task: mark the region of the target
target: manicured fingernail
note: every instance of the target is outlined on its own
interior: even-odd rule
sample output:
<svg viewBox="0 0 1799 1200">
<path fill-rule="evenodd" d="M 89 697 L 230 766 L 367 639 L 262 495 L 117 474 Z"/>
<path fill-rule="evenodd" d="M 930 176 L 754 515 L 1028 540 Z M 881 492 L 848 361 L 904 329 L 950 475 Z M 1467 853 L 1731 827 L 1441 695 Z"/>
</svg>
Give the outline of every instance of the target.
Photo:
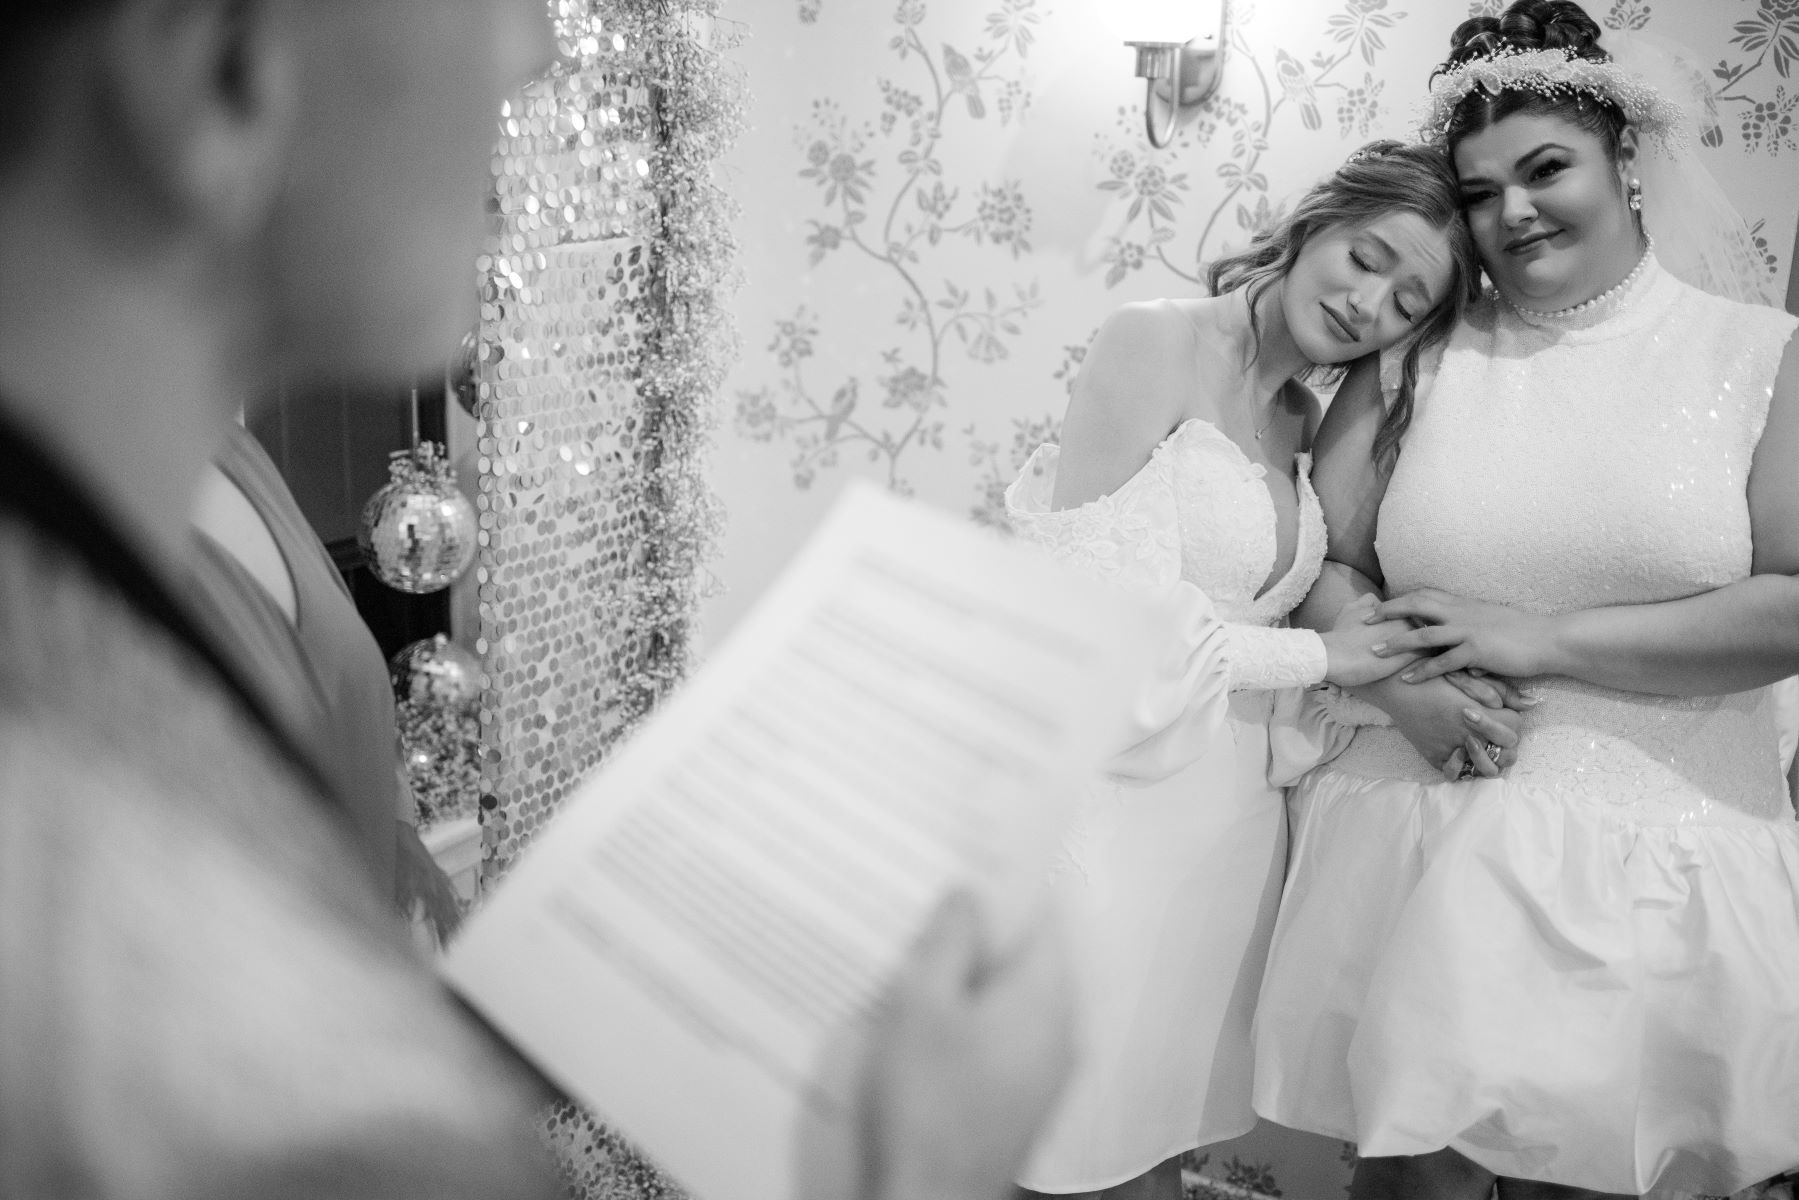
<svg viewBox="0 0 1799 1200">
<path fill-rule="evenodd" d="M 1533 692 L 1524 692 L 1522 696 L 1523 703 L 1527 706 L 1534 706 L 1541 703 L 1543 698 L 1541 695 Z"/>
<path fill-rule="evenodd" d="M 1400 678 L 1405 682 L 1409 683 L 1416 682 L 1416 673 L 1412 671 L 1408 671 L 1401 674 Z"/>
<path fill-rule="evenodd" d="M 1467 721 L 1472 724 L 1479 724 L 1481 720 L 1481 714 L 1475 709 L 1469 708 L 1464 710 L 1464 716 Z"/>
<path fill-rule="evenodd" d="M 1371 652 L 1378 656 L 1386 653 L 1387 647 L 1387 643 L 1377 643 L 1371 646 Z"/>
<path fill-rule="evenodd" d="M 1371 610 L 1364 618 L 1364 624 L 1369 624 L 1378 623 L 1381 618 L 1378 610 Z"/>
</svg>

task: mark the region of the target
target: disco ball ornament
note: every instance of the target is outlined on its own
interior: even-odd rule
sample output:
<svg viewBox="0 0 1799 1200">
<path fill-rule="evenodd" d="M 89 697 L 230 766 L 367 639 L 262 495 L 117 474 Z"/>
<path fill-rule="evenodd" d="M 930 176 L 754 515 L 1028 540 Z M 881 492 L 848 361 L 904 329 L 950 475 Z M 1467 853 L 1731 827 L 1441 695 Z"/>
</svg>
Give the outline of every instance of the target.
<svg viewBox="0 0 1799 1200">
<path fill-rule="evenodd" d="M 404 646 L 390 661 L 389 671 L 397 702 L 410 702 L 421 707 L 468 714 L 478 711 L 483 687 L 482 663 L 471 652 L 451 641 L 445 634 L 440 633 Z"/>
<path fill-rule="evenodd" d="M 390 482 L 374 493 L 363 508 L 357 539 L 367 565 L 382 582 L 398 590 L 415 594 L 431 593 L 449 585 L 468 568 L 476 552 L 477 520 L 472 506 L 456 486 L 452 468 L 436 443 L 426 442 L 411 451 L 397 451 L 390 458 Z"/>
</svg>

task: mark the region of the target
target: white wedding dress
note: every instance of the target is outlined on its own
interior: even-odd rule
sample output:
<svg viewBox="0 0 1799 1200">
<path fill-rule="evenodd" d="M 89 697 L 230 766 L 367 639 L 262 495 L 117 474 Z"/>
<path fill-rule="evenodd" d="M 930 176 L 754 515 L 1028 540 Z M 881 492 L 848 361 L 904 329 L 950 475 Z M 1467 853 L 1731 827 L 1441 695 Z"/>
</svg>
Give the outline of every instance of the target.
<svg viewBox="0 0 1799 1200">
<path fill-rule="evenodd" d="M 1210 720 L 1195 721 L 1190 707 L 1180 747 L 1118 760 L 1113 782 L 1092 797 L 1054 882 L 1074 924 L 1085 1024 L 1076 1076 L 1019 1182 L 1040 1192 L 1088 1191 L 1119 1184 L 1186 1150 L 1242 1134 L 1252 1126 L 1250 1024 L 1284 868 L 1287 829 L 1282 795 L 1269 774 L 1295 776 L 1317 759 L 1332 733 L 1302 715 L 1302 687 L 1324 676 L 1324 646 L 1310 631 L 1277 628 L 1317 579 L 1325 546 L 1325 527 L 1303 455 L 1298 463 L 1296 548 L 1292 565 L 1259 596 L 1276 563 L 1276 512 L 1264 470 L 1214 425 L 1195 418 L 1174 429 L 1140 471 L 1111 495 L 1070 510 L 1050 511 L 1059 448 L 1041 446 L 1007 494 L 1008 515 L 1018 533 L 1097 575 L 1149 592 L 1198 587 L 1212 603 L 1210 657 L 1169 664 L 1189 696 L 1213 686 L 1219 695 Z M 1279 710 L 1272 746 L 1269 718 Z"/>
<path fill-rule="evenodd" d="M 1294 852 L 1257 1019 L 1257 1112 L 1277 1122 L 1358 1142 L 1364 1155 L 1419 1155 L 1448 1145 L 1496 1173 L 1622 1194 L 1658 1188 L 1726 1195 L 1799 1163 L 1799 830 L 1783 782 L 1769 688 L 1725 696 L 1655 697 L 1549 676 L 1527 682 L 1542 702 L 1525 714 L 1517 761 L 1501 778 L 1447 784 L 1393 728 L 1371 728 L 1294 790 Z M 1458 327 L 1425 385 L 1379 514 L 1378 558 L 1393 593 L 1426 586 L 1542 614 L 1689 597 L 1748 577 L 1753 553 L 1745 487 L 1793 317 L 1716 298 L 1681 283 L 1648 258 L 1640 276 L 1601 303 L 1561 319 L 1522 314 L 1489 297 Z"/>
</svg>

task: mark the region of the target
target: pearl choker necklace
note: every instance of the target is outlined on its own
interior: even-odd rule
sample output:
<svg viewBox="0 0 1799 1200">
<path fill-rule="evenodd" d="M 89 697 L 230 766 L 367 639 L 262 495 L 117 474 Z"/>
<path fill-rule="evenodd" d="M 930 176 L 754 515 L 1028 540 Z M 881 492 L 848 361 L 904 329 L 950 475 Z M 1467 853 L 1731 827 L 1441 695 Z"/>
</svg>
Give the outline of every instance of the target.
<svg viewBox="0 0 1799 1200">
<path fill-rule="evenodd" d="M 1608 305 L 1617 300 L 1632 287 L 1646 269 L 1654 250 L 1654 238 L 1647 238 L 1644 252 L 1630 272 L 1612 288 L 1582 303 L 1555 310 L 1538 310 L 1525 307 L 1507 300 L 1506 303 L 1522 316 L 1536 320 L 1562 320 L 1579 316 Z"/>
</svg>

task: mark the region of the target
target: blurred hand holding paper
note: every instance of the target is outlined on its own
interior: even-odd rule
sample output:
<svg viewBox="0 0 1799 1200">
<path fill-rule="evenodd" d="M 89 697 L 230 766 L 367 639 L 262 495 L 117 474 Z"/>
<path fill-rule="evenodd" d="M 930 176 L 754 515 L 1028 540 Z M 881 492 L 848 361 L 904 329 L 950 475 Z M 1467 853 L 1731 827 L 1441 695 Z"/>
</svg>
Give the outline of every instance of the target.
<svg viewBox="0 0 1799 1200">
<path fill-rule="evenodd" d="M 568 1092 L 589 1104 L 704 1200 L 783 1200 L 797 1193 L 796 1130 L 842 1119 L 841 1071 L 831 1069 L 934 908 L 953 887 L 974 892 L 1000 945 L 1043 903 L 1043 880 L 1074 802 L 1106 757 L 1125 743 L 1132 698 L 1169 636 L 1167 611 L 954 519 L 862 486 L 850 491 L 797 561 L 724 648 L 609 765 L 583 783 L 447 954 L 443 972 L 453 986 Z"/>
</svg>

